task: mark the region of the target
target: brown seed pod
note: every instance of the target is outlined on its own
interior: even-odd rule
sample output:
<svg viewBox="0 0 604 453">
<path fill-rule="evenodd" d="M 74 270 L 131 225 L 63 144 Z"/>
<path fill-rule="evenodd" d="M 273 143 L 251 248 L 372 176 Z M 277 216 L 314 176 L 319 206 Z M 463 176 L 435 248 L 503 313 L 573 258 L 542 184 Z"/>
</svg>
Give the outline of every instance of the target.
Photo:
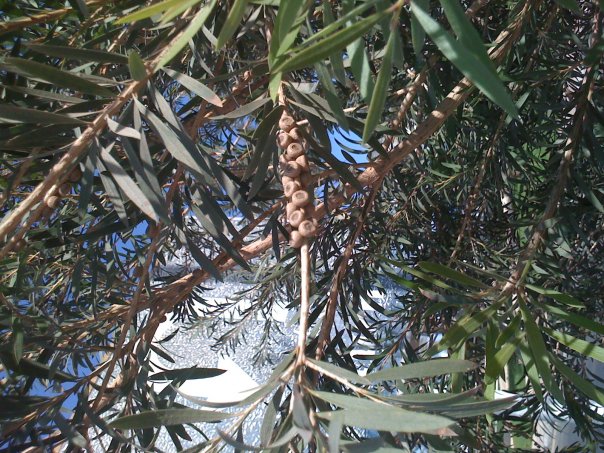
<svg viewBox="0 0 604 453">
<path fill-rule="evenodd" d="M 293 178 L 288 176 L 282 176 L 281 181 L 283 186 L 290 182 L 296 181 L 297 180 Z"/>
<path fill-rule="evenodd" d="M 79 166 L 76 166 L 71 172 L 68 177 L 68 180 L 73 183 L 77 182 L 81 179 L 82 175 L 82 171 L 80 170 Z"/>
<path fill-rule="evenodd" d="M 309 238 L 314 236 L 316 232 L 316 228 L 312 221 L 310 220 L 303 220 L 305 221 L 301 222 L 298 228 L 299 233 L 304 237 Z"/>
<path fill-rule="evenodd" d="M 288 221 L 293 228 L 298 228 L 298 227 L 306 218 L 304 211 L 300 209 L 299 209 L 291 213 L 288 217 Z"/>
<path fill-rule="evenodd" d="M 294 162 L 287 162 L 287 163 L 283 168 L 283 175 L 288 177 L 295 178 L 299 175 L 300 175 L 300 168 L 298 164 Z"/>
<path fill-rule="evenodd" d="M 298 158 L 299 156 L 303 155 L 305 151 L 302 145 L 296 142 L 292 143 L 287 147 L 286 156 L 288 160 L 294 160 Z"/>
<path fill-rule="evenodd" d="M 59 195 L 63 197 L 68 196 L 71 190 L 71 185 L 67 183 L 65 183 L 60 186 L 58 190 Z"/>
<path fill-rule="evenodd" d="M 285 113 L 284 113 L 280 119 L 279 122 L 279 126 L 283 131 L 288 132 L 294 127 L 296 123 L 294 119 L 290 116 Z"/>
<path fill-rule="evenodd" d="M 290 202 L 286 204 L 286 218 L 289 218 L 290 215 L 298 209 L 293 203 Z"/>
<path fill-rule="evenodd" d="M 301 186 L 299 182 L 295 180 L 285 185 L 284 186 L 284 195 L 288 198 L 292 196 L 294 192 L 300 190 Z"/>
<path fill-rule="evenodd" d="M 59 198 L 61 197 L 56 196 L 52 195 L 54 196 L 51 196 L 46 199 L 46 203 L 47 207 L 52 209 L 56 208 L 59 204 L 61 199 Z"/>
<path fill-rule="evenodd" d="M 309 204 L 311 200 L 309 193 L 305 190 L 298 190 L 292 194 L 292 203 L 299 208 L 301 208 Z"/>
<path fill-rule="evenodd" d="M 304 241 L 304 238 L 298 231 L 294 230 L 290 233 L 290 241 L 289 243 L 291 247 L 295 248 L 299 248 L 303 245 Z"/>
<path fill-rule="evenodd" d="M 288 134 L 292 139 L 292 141 L 297 142 L 302 142 L 304 139 L 300 128 L 294 127 L 288 133 Z"/>
<path fill-rule="evenodd" d="M 282 149 L 286 149 L 293 141 L 291 136 L 288 134 L 284 132 L 281 133 L 277 135 L 277 143 L 278 147 Z"/>
<path fill-rule="evenodd" d="M 300 166 L 302 172 L 308 172 L 309 170 L 309 164 L 308 159 L 306 155 L 302 155 L 297 158 L 296 158 L 295 162 Z"/>
</svg>

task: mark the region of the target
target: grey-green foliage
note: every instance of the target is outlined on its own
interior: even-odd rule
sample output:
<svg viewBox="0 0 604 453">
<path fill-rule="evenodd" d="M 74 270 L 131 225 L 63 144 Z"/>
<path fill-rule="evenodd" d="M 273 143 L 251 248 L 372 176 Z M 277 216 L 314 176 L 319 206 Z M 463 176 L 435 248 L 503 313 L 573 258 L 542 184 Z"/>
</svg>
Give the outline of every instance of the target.
<svg viewBox="0 0 604 453">
<path fill-rule="evenodd" d="M 587 360 L 601 361 L 603 271 L 604 115 L 602 100 L 602 1 L 410 1 L 371 0 L 319 2 L 280 0 L 107 2 L 21 0 L 0 3 L 0 199 L 2 215 L 8 218 L 75 143 L 86 143 L 75 165 L 52 208 L 37 209 L 21 241 L 12 228 L 2 240 L 17 246 L 0 251 L 0 447 L 18 451 L 33 446 L 86 445 L 92 432 L 111 437 L 111 450 L 133 446 L 151 450 L 163 424 L 178 451 L 199 422 L 227 421 L 199 447 L 212 451 L 230 446 L 248 450 L 392 451 L 420 443 L 441 450 L 505 451 L 504 435 L 511 432 L 516 448 L 529 448 L 538 415 L 556 404 L 565 416 L 573 418 L 587 447 L 601 441 L 602 416 L 593 410 L 593 401 L 604 404 L 601 379 L 590 374 Z M 272 377 L 247 399 L 200 410 L 182 408 L 175 400 L 180 382 L 218 376 L 221 370 L 194 368 L 160 372 L 149 361 L 151 351 L 170 362 L 171 356 L 150 340 L 163 315 L 197 322 L 196 305 L 210 332 L 239 297 L 253 302 L 217 341 L 227 348 L 245 340 L 247 321 L 265 318 L 263 343 L 255 346 L 261 360 L 278 325 L 270 318 L 273 304 L 284 303 L 295 312 L 299 303 L 299 269 L 294 252 L 287 247 L 275 137 L 280 92 L 290 112 L 303 122 L 320 201 L 332 200 L 312 247 L 313 289 L 307 355 L 315 358 L 319 331 L 333 306 L 339 331 L 327 327 L 321 357 L 300 367 L 292 353 L 277 367 Z M 205 279 L 222 279 L 226 273 L 250 283 L 249 289 L 214 312 L 204 305 Z M 260 445 L 249 445 L 240 434 L 252 407 L 264 411 Z M 183 247 L 196 264 L 169 276 L 160 270 Z M 519 399 L 492 401 L 497 386 L 518 393 Z M 394 288 L 398 299 L 386 307 L 374 294 Z M 150 384 L 160 379 L 174 384 L 157 393 Z M 443 350 L 452 357 L 446 360 L 430 358 Z M 379 439 L 367 439 L 367 429 L 379 431 Z M 100 124 L 96 135 L 86 135 L 87 128 Z M 519 406 L 526 409 L 523 416 L 509 415 Z M 108 105 L 117 106 L 103 123 Z M 115 365 L 114 377 L 103 377 Z"/>
</svg>

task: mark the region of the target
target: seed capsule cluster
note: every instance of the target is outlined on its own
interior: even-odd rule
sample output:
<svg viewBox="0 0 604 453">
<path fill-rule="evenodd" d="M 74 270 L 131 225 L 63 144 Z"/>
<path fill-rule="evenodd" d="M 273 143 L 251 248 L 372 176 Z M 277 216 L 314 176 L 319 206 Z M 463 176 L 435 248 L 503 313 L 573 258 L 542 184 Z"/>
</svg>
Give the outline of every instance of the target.
<svg viewBox="0 0 604 453">
<path fill-rule="evenodd" d="M 309 164 L 306 154 L 306 143 L 300 131 L 296 126 L 295 120 L 285 111 L 279 121 L 280 132 L 277 137 L 277 144 L 284 151 L 280 157 L 280 164 L 284 194 L 288 200 L 286 207 L 286 217 L 292 228 L 290 239 L 290 245 L 295 248 L 300 248 L 306 238 L 313 238 L 316 233 L 316 221 L 313 216 L 314 212 L 313 196 L 309 168 Z"/>
</svg>

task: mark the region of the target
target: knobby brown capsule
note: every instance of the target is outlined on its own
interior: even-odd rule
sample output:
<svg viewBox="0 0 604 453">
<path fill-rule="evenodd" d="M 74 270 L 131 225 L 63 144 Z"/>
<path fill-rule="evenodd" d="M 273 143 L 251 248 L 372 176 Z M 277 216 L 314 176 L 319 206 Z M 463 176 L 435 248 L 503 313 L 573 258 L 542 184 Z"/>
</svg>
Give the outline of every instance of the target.
<svg viewBox="0 0 604 453">
<path fill-rule="evenodd" d="M 308 172 L 309 170 L 309 163 L 307 158 L 306 155 L 302 155 L 297 158 L 296 158 L 295 162 L 300 166 L 302 172 Z"/>
<path fill-rule="evenodd" d="M 292 202 L 288 202 L 286 206 L 286 218 L 289 218 L 290 215 L 298 209 Z"/>
<path fill-rule="evenodd" d="M 290 246 L 294 248 L 299 248 L 303 245 L 304 241 L 304 238 L 298 231 L 294 230 L 290 233 Z"/>
<path fill-rule="evenodd" d="M 288 134 L 292 139 L 292 141 L 298 142 L 302 142 L 304 139 L 300 129 L 296 127 L 295 127 L 289 131 Z"/>
<path fill-rule="evenodd" d="M 52 209 L 56 208 L 59 204 L 60 200 L 60 197 L 56 196 L 52 195 L 54 196 L 51 196 L 46 199 L 46 203 L 47 207 Z"/>
<path fill-rule="evenodd" d="M 295 120 L 290 116 L 285 114 L 280 118 L 279 123 L 279 128 L 286 132 L 289 132 L 296 124 Z"/>
<path fill-rule="evenodd" d="M 283 174 L 286 176 L 290 177 L 295 178 L 299 175 L 300 175 L 300 168 L 298 164 L 294 162 L 289 162 L 284 166 L 283 170 Z"/>
<path fill-rule="evenodd" d="M 298 228 L 301 223 L 305 220 L 305 212 L 299 209 L 290 214 L 288 217 L 288 220 L 290 224 L 293 228 Z"/>
<path fill-rule="evenodd" d="M 284 132 L 281 132 L 277 137 L 277 144 L 281 149 L 285 149 L 293 142 L 292 137 L 288 134 Z"/>
<path fill-rule="evenodd" d="M 298 227 L 298 231 L 303 237 L 307 237 L 308 238 L 313 237 L 316 231 L 316 227 L 315 226 L 311 220 L 304 220 L 304 221 L 300 223 Z"/>
<path fill-rule="evenodd" d="M 303 146 L 300 143 L 294 142 L 287 147 L 286 156 L 287 160 L 290 160 L 288 161 L 294 160 L 303 155 L 305 151 Z"/>
<path fill-rule="evenodd" d="M 311 200 L 310 197 L 309 193 L 305 190 L 298 190 L 292 194 L 292 203 L 296 206 L 300 208 L 301 208 L 309 204 Z"/>
<path fill-rule="evenodd" d="M 284 185 L 284 195 L 288 198 L 292 196 L 296 191 L 300 190 L 301 186 L 299 182 L 295 180 L 293 181 L 288 183 Z"/>
</svg>

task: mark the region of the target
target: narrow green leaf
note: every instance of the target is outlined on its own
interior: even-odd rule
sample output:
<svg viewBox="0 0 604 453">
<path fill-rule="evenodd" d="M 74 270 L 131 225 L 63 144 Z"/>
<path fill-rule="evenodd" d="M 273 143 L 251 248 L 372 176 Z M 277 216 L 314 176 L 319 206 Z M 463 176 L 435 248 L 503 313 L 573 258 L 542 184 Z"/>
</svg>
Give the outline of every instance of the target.
<svg viewBox="0 0 604 453">
<path fill-rule="evenodd" d="M 315 68 L 322 86 L 323 86 L 326 100 L 331 110 L 330 112 L 337 121 L 338 125 L 344 129 L 349 131 L 349 127 L 346 115 L 342 107 L 341 101 L 333 85 L 332 78 L 327 68 L 323 62 L 319 62 L 315 64 Z"/>
<path fill-rule="evenodd" d="M 233 119 L 249 115 L 250 114 L 271 100 L 268 98 L 259 98 L 261 99 L 256 99 L 238 108 L 233 111 L 223 115 L 219 115 L 212 117 L 213 120 L 228 119 Z"/>
<path fill-rule="evenodd" d="M 590 357 L 601 362 L 604 362 L 604 348 L 600 347 L 595 344 L 575 337 L 566 333 L 555 330 L 545 327 L 541 329 L 550 337 L 577 352 L 585 356 Z"/>
<path fill-rule="evenodd" d="M 13 355 L 17 364 L 18 364 L 23 356 L 24 332 L 21 320 L 16 318 L 12 325 L 12 349 Z"/>
<path fill-rule="evenodd" d="M 546 345 L 540 330 L 531 314 L 528 310 L 524 302 L 520 299 L 519 303 L 525 326 L 526 335 L 535 365 L 544 384 L 546 389 L 560 402 L 564 402 L 564 398 L 558 385 L 554 380 L 550 368 L 550 364 L 548 360 L 549 356 Z"/>
<path fill-rule="evenodd" d="M 263 119 L 253 133 L 252 139 L 255 143 L 253 155 L 248 164 L 244 174 L 243 179 L 246 180 L 254 173 L 258 167 L 263 155 L 265 155 L 266 150 L 269 140 L 274 139 L 272 132 L 274 127 L 277 123 L 281 115 L 283 110 L 281 106 L 277 106 L 267 115 Z M 260 171 L 262 171 L 262 167 L 260 167 Z"/>
<path fill-rule="evenodd" d="M 133 79 L 140 81 L 144 80 L 148 77 L 147 70 L 145 66 L 144 62 L 138 53 L 134 51 L 131 51 L 128 57 L 128 63 L 131 75 Z"/>
<path fill-rule="evenodd" d="M 254 198 L 264 185 L 266 175 L 267 175 L 270 163 L 273 157 L 278 152 L 276 143 L 273 139 L 264 144 L 260 151 L 260 158 L 251 182 L 248 194 L 248 201 Z M 269 134 L 270 138 L 274 136 L 273 132 L 277 129 L 274 127 L 273 131 Z"/>
<path fill-rule="evenodd" d="M 521 337 L 516 337 L 510 342 L 505 344 L 492 356 L 487 355 L 486 359 L 485 382 L 489 384 L 496 381 L 503 371 L 505 366 L 516 352 L 518 345 L 521 340 Z"/>
<path fill-rule="evenodd" d="M 385 53 L 372 95 L 366 119 L 362 137 L 362 141 L 366 143 L 380 121 L 384 112 L 384 108 L 387 96 L 392 70 L 392 63 L 395 37 L 395 33 L 391 33 L 386 46 Z"/>
<path fill-rule="evenodd" d="M 545 401 L 542 389 L 538 371 L 536 366 L 535 361 L 531 353 L 529 346 L 522 341 L 519 345 L 519 349 L 521 357 L 525 367 L 526 375 L 532 386 L 534 392 L 538 400 L 543 404 Z"/>
<path fill-rule="evenodd" d="M 219 269 L 214 265 L 213 261 L 208 258 L 191 239 L 187 236 L 186 238 L 189 251 L 191 255 L 199 265 L 201 269 L 205 271 L 217 280 L 222 282 L 223 278 L 221 273 Z"/>
<path fill-rule="evenodd" d="M 188 89 L 208 102 L 219 107 L 224 106 L 222 101 L 215 92 L 205 85 L 197 80 L 187 75 L 168 68 L 163 68 L 163 71 L 167 73 L 171 77 L 176 80 Z"/>
<path fill-rule="evenodd" d="M 200 423 L 217 422 L 235 417 L 238 414 L 230 414 L 214 411 L 200 410 L 185 408 L 179 409 L 163 409 L 152 411 L 146 411 L 138 414 L 121 417 L 109 423 L 109 426 L 116 429 L 141 429 L 195 423 Z"/>
<path fill-rule="evenodd" d="M 414 15 L 411 15 L 411 27 L 412 45 L 417 59 L 423 58 L 421 53 L 424 46 L 425 38 L 425 32 L 423 28 Z M 429 4 L 429 0 L 413 0 L 419 4 L 420 8 L 424 10 L 428 10 Z"/>
<path fill-rule="evenodd" d="M 334 74 L 336 78 L 340 83 L 344 85 L 347 83 L 347 79 L 342 57 L 341 53 L 337 52 L 329 56 L 329 60 L 333 69 Z M 331 3 L 327 0 L 323 0 L 322 8 L 323 10 L 323 17 L 324 25 L 328 26 L 336 21 L 332 10 Z"/>
<path fill-rule="evenodd" d="M 517 108 L 509 93 L 499 78 L 495 76 L 489 68 L 471 50 L 466 48 L 461 42 L 457 41 L 437 22 L 423 9 L 415 2 L 411 2 L 411 9 L 420 24 L 445 56 L 467 77 L 477 86 L 480 91 L 514 118 L 518 118 Z"/>
<path fill-rule="evenodd" d="M 550 297 L 566 305 L 576 308 L 585 308 L 585 305 L 580 301 L 572 296 L 560 292 L 552 289 L 548 289 L 544 288 L 534 285 L 526 283 L 525 287 L 540 294 L 545 296 Z"/>
<path fill-rule="evenodd" d="M 101 150 L 101 157 L 105 164 L 107 169 L 110 173 L 116 182 L 132 202 L 141 209 L 142 212 L 155 221 L 159 221 L 159 216 L 150 202 L 142 191 L 130 177 L 116 159 L 106 149 Z"/>
<path fill-rule="evenodd" d="M 382 1 L 383 0 L 369 0 L 362 3 L 358 6 L 349 10 L 336 21 L 330 24 L 325 26 L 314 34 L 310 36 L 305 40 L 304 44 L 308 45 L 313 42 L 326 38 L 336 32 L 340 28 L 349 26 L 352 20 L 364 15 L 367 9 Z"/>
<path fill-rule="evenodd" d="M 166 48 L 158 62 L 155 70 L 161 69 L 168 63 L 188 44 L 189 40 L 193 38 L 203 26 L 216 4 L 217 0 L 211 0 L 202 7 L 191 21 L 186 29 L 176 37 L 172 43 Z"/>
<path fill-rule="evenodd" d="M 10 72 L 14 72 L 24 76 L 47 82 L 60 87 L 78 91 L 84 93 L 106 97 L 114 97 L 114 93 L 110 90 L 100 86 L 71 72 L 60 70 L 44 64 L 33 61 L 20 58 L 7 57 L 0 66 L 1 68 Z"/>
<path fill-rule="evenodd" d="M 316 391 L 311 391 L 312 395 L 344 409 L 343 411 L 331 412 L 318 412 L 319 417 L 329 420 L 336 416 L 343 416 L 343 424 L 373 430 L 412 433 L 431 433 L 453 425 L 454 421 L 441 416 L 406 410 L 401 408 L 361 398 L 341 394 Z"/>
<path fill-rule="evenodd" d="M 190 8 L 199 4 L 201 2 L 198 0 L 181 0 L 178 4 L 164 11 L 160 19 L 160 24 L 165 24 L 172 20 L 172 19 L 185 11 Z"/>
<path fill-rule="evenodd" d="M 458 0 L 439 0 L 442 6 L 452 28 L 462 45 L 471 51 L 490 71 L 494 77 L 498 77 L 496 70 L 486 51 L 485 45 L 482 41 L 481 37 L 465 14 Z"/>
<path fill-rule="evenodd" d="M 215 48 L 219 50 L 229 41 L 242 21 L 247 5 L 247 0 L 235 0 L 230 8 L 228 16 L 217 38 Z"/>
<path fill-rule="evenodd" d="M 485 309 L 476 313 L 469 313 L 458 320 L 445 334 L 439 343 L 428 350 L 424 355 L 427 357 L 449 348 L 455 349 L 478 329 L 490 318 L 496 314 L 498 309 L 503 303 L 505 299 L 501 299 L 495 302 Z"/>
<path fill-rule="evenodd" d="M 42 55 L 51 56 L 81 61 L 86 61 L 103 63 L 128 64 L 128 57 L 116 53 L 93 49 L 59 46 L 44 44 L 24 43 L 24 46 L 33 51 Z"/>
<path fill-rule="evenodd" d="M 4 104 L 5 105 L 0 105 L 0 123 L 17 124 L 62 124 L 85 125 L 88 124 L 81 120 L 64 115 L 27 108 L 18 107 Z"/>
<path fill-rule="evenodd" d="M 321 61 L 333 53 L 341 50 L 371 29 L 376 23 L 388 13 L 384 11 L 374 14 L 356 23 L 349 27 L 343 29 L 324 39 L 314 43 L 308 46 L 302 45 L 300 50 L 296 52 L 290 57 L 285 60 L 272 70 L 273 73 L 291 71 L 314 65 L 317 62 Z"/>
<path fill-rule="evenodd" d="M 115 24 L 118 25 L 133 22 L 151 17 L 152 16 L 157 15 L 175 6 L 179 5 L 183 0 L 167 0 L 142 8 L 134 12 L 115 21 Z"/>
<path fill-rule="evenodd" d="M 302 10 L 306 2 L 305 0 L 281 0 L 279 6 L 278 12 L 273 32 L 273 36 L 270 45 L 269 57 L 272 63 L 281 55 L 289 50 L 295 39 L 304 20 L 303 16 L 300 18 Z"/>
<path fill-rule="evenodd" d="M 581 377 L 573 370 L 557 357 L 554 354 L 550 353 L 549 357 L 554 365 L 566 379 L 568 379 L 580 392 L 584 393 L 587 397 L 603 406 L 604 404 L 604 392 L 602 391 L 591 382 Z"/>
<path fill-rule="evenodd" d="M 134 129 L 130 127 L 122 125 L 115 121 L 110 118 L 107 118 L 107 123 L 108 129 L 115 133 L 115 134 L 139 140 L 141 139 L 141 133 Z"/>
<path fill-rule="evenodd" d="M 218 376 L 226 372 L 225 370 L 214 368 L 202 368 L 193 367 L 189 368 L 184 368 L 168 370 L 152 374 L 148 379 L 153 381 L 162 380 L 172 380 L 176 379 L 189 380 L 205 379 Z"/>
<path fill-rule="evenodd" d="M 445 359 L 434 359 L 426 361 L 406 364 L 393 368 L 384 369 L 376 372 L 370 373 L 367 377 L 371 382 L 375 382 L 387 380 L 412 379 L 427 377 L 431 377 L 445 374 L 456 373 L 464 373 L 472 370 L 476 368 L 476 364 L 470 361 L 465 360 Z"/>
<path fill-rule="evenodd" d="M 457 404 L 450 406 L 439 412 L 446 416 L 456 418 L 466 418 L 479 416 L 504 410 L 512 406 L 517 400 L 518 396 L 514 396 L 506 398 L 502 398 L 490 401 L 476 401 L 457 405 Z"/>
<path fill-rule="evenodd" d="M 466 275 L 441 264 L 423 261 L 418 263 L 418 266 L 425 271 L 433 273 L 457 282 L 465 286 L 470 286 L 484 289 L 489 287 L 480 281 Z"/>
<path fill-rule="evenodd" d="M 369 385 L 372 381 L 364 377 L 360 376 L 355 372 L 339 367 L 331 363 L 313 360 L 314 359 L 306 359 L 312 363 L 318 368 L 326 373 L 327 375 L 331 374 L 352 383 L 363 384 Z"/>
<path fill-rule="evenodd" d="M 15 92 L 28 95 L 37 97 L 42 99 L 46 99 L 56 101 L 63 103 L 73 104 L 77 104 L 87 102 L 83 99 L 78 97 L 66 95 L 54 92 L 32 88 L 10 85 L 1 85 L 0 83 L 0 88 L 6 89 Z"/>
<path fill-rule="evenodd" d="M 531 302 L 534 304 L 542 308 L 547 312 L 567 321 L 596 333 L 604 336 L 604 325 L 589 318 L 576 314 L 565 311 L 555 306 L 547 304 L 543 304 L 536 302 Z"/>
</svg>

